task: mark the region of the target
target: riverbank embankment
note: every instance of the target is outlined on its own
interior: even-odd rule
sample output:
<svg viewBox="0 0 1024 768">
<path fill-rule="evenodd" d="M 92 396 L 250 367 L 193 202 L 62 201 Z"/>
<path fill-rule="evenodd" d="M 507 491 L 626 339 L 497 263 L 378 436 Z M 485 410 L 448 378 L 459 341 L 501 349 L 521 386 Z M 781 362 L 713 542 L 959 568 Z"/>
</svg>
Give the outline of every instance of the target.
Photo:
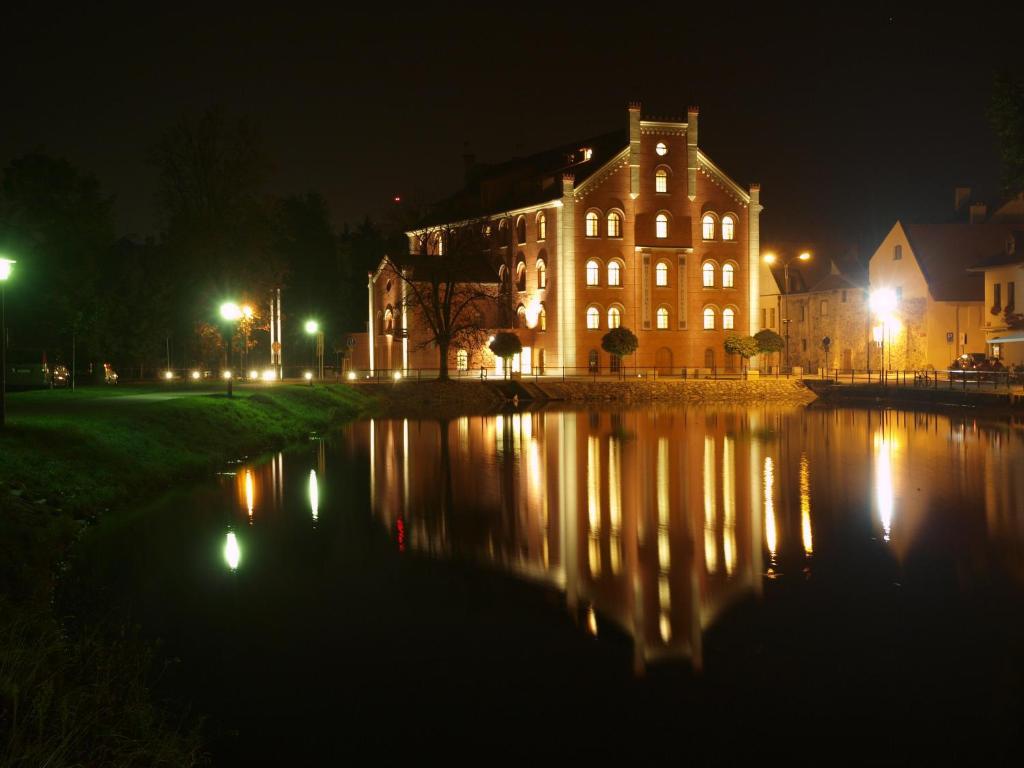
<svg viewBox="0 0 1024 768">
<path fill-rule="evenodd" d="M 201 476 L 223 463 L 293 443 L 357 415 L 371 403 L 367 395 L 347 386 L 237 388 L 234 397 L 192 389 L 116 387 L 18 393 L 8 396 L 8 423 L 0 433 L 0 765 L 116 765 L 185 766 L 198 763 L 202 750 L 197 723 L 188 717 L 170 714 L 150 699 L 149 684 L 153 670 L 146 648 L 132 640 L 124 628 L 79 615 L 72 628 L 53 606 L 57 575 L 86 521 L 104 513 L 119 514 L 140 497 L 149 497 L 182 480 Z"/>
<path fill-rule="evenodd" d="M 1017 390 L 997 390 L 960 387 L 939 387 L 935 388 L 886 385 L 871 383 L 838 384 L 827 381 L 809 381 L 810 386 L 824 403 L 839 405 L 881 405 L 895 407 L 911 407 L 932 408 L 967 407 L 1007 413 L 1024 413 L 1024 392 Z"/>
<path fill-rule="evenodd" d="M 816 399 L 814 393 L 799 379 L 704 379 L 700 380 L 604 379 L 523 378 L 511 380 L 491 379 L 483 381 L 455 380 L 447 382 L 433 381 L 407 381 L 359 384 L 358 389 L 376 400 L 374 412 L 383 416 L 426 418 L 437 417 L 445 418 L 493 412 L 505 406 L 515 397 L 520 405 L 570 404 L 575 405 L 593 404 L 601 406 L 657 403 L 714 405 L 771 402 L 785 404 L 806 404 Z"/>
</svg>

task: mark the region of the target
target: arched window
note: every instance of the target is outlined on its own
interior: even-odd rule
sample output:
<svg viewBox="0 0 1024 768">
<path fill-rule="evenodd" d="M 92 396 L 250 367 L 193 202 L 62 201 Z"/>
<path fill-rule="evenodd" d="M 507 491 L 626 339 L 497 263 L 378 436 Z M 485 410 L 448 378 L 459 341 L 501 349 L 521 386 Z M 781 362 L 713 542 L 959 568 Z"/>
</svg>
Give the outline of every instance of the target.
<svg viewBox="0 0 1024 768">
<path fill-rule="evenodd" d="M 521 260 L 517 262 L 516 271 L 516 287 L 518 291 L 526 291 L 526 266 L 525 261 Z"/>
<path fill-rule="evenodd" d="M 731 330 L 735 328 L 735 311 L 730 308 L 723 309 L 722 320 L 723 318 L 722 327 L 726 330 Z"/>
<path fill-rule="evenodd" d="M 586 220 L 585 233 L 587 237 L 599 237 L 599 215 L 597 211 L 588 211 L 586 214 Z"/>
<path fill-rule="evenodd" d="M 600 311 L 596 306 L 592 306 L 587 309 L 586 316 L 586 321 L 587 329 L 599 329 L 600 325 Z"/>
<path fill-rule="evenodd" d="M 668 174 L 668 170 L 662 167 L 657 169 L 655 175 L 655 191 L 658 193 L 666 193 L 668 190 L 667 186 Z"/>
<path fill-rule="evenodd" d="M 705 214 L 702 219 L 702 238 L 705 240 L 713 240 L 715 236 L 715 219 L 713 215 L 709 214 Z"/>
<path fill-rule="evenodd" d="M 520 216 L 516 222 L 516 236 L 517 244 L 525 244 L 526 240 L 526 221 L 524 216 Z"/>
<path fill-rule="evenodd" d="M 622 218 L 621 214 L 616 211 L 610 211 L 607 216 L 607 237 L 617 238 L 621 237 L 621 232 Z"/>
<path fill-rule="evenodd" d="M 726 263 L 722 268 L 722 286 L 726 288 L 734 288 L 735 267 L 731 264 Z"/>
<path fill-rule="evenodd" d="M 663 213 L 659 213 L 656 217 L 655 222 L 656 226 L 656 230 L 655 234 L 658 239 L 668 238 L 668 216 Z"/>
<path fill-rule="evenodd" d="M 662 330 L 668 329 L 669 325 L 669 315 L 667 307 L 662 306 L 657 309 L 656 316 L 656 328 Z"/>
<path fill-rule="evenodd" d="M 544 241 L 546 238 L 546 218 L 545 213 L 542 211 L 538 213 L 536 222 L 537 224 L 537 237 L 538 241 Z"/>
<path fill-rule="evenodd" d="M 715 287 L 715 266 L 713 262 L 705 262 L 702 267 L 702 277 L 703 281 L 702 283 L 703 287 Z"/>
<path fill-rule="evenodd" d="M 538 314 L 537 327 L 540 331 L 546 331 L 546 310 L 543 304 L 541 304 L 539 310 Z"/>
<path fill-rule="evenodd" d="M 613 306 L 608 309 L 608 325 L 609 329 L 619 328 L 621 324 L 621 313 L 619 308 Z"/>
<path fill-rule="evenodd" d="M 726 241 L 730 241 L 734 240 L 735 234 L 734 230 L 735 228 L 735 223 L 734 219 L 731 215 L 727 215 L 722 218 L 722 239 Z"/>
<path fill-rule="evenodd" d="M 711 307 L 706 307 L 703 311 L 703 329 L 715 329 L 716 323 L 715 310 Z"/>
<path fill-rule="evenodd" d="M 599 278 L 600 266 L 598 262 L 592 259 L 586 263 L 586 285 L 591 286 L 595 286 L 599 285 Z"/>
<path fill-rule="evenodd" d="M 658 142 L 655 147 L 656 153 L 660 156 L 664 156 L 668 153 L 668 148 L 664 142 Z"/>
<path fill-rule="evenodd" d="M 526 309 L 524 305 L 520 304 L 517 308 L 516 312 L 517 316 L 517 327 L 522 328 L 528 327 L 527 326 Z"/>
<path fill-rule="evenodd" d="M 668 286 L 668 275 L 669 271 L 668 264 L 663 261 L 656 263 L 655 270 L 655 282 L 657 287 L 664 287 Z"/>
<path fill-rule="evenodd" d="M 435 246 L 437 255 L 444 255 L 444 238 L 442 233 L 438 233 L 436 236 Z"/>
<path fill-rule="evenodd" d="M 468 352 L 464 349 L 459 349 L 457 352 L 456 366 L 457 370 L 462 371 L 468 370 Z"/>
<path fill-rule="evenodd" d="M 546 289 L 546 267 L 545 263 L 542 259 L 538 259 L 537 263 L 538 283 L 538 289 Z"/>
<path fill-rule="evenodd" d="M 384 317 L 384 333 L 387 335 L 392 335 L 394 330 L 394 314 L 392 309 L 390 306 L 385 310 Z"/>
<path fill-rule="evenodd" d="M 607 284 L 610 286 L 620 287 L 622 283 L 621 270 L 621 266 L 619 262 L 615 260 L 611 260 L 608 264 L 607 271 L 607 275 L 608 279 Z"/>
<path fill-rule="evenodd" d="M 509 274 L 508 270 L 505 264 L 500 264 L 498 271 L 499 281 L 502 286 L 505 286 L 507 282 Z"/>
</svg>

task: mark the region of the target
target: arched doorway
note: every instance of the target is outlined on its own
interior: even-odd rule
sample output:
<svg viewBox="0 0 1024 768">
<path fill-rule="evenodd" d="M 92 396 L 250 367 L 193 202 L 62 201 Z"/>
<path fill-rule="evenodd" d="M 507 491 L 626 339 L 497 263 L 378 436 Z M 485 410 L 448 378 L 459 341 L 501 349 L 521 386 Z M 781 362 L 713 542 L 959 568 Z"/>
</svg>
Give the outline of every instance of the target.
<svg viewBox="0 0 1024 768">
<path fill-rule="evenodd" d="M 669 375 L 672 373 L 673 359 L 673 354 L 671 349 L 667 347 L 662 347 L 656 351 L 655 364 L 658 375 Z"/>
<path fill-rule="evenodd" d="M 597 349 L 591 349 L 588 355 L 588 373 L 599 373 L 599 361 Z"/>
</svg>

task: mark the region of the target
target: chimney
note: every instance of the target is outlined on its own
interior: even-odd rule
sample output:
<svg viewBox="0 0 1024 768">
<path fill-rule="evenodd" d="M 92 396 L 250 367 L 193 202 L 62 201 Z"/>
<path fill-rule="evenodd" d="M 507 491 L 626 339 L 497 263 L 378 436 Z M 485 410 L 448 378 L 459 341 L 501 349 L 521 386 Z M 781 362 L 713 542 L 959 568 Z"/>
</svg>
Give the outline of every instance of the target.
<svg viewBox="0 0 1024 768">
<path fill-rule="evenodd" d="M 634 200 L 639 196 L 640 188 L 639 166 L 641 147 L 641 134 L 640 130 L 641 114 L 641 102 L 632 100 L 628 105 L 629 118 L 630 164 L 630 197 Z"/>
<path fill-rule="evenodd" d="M 963 210 L 965 206 L 970 200 L 972 191 L 970 187 L 956 187 L 954 191 L 954 211 L 959 212 Z"/>
<path fill-rule="evenodd" d="M 692 203 L 696 198 L 697 158 L 698 136 L 698 127 L 699 107 L 691 105 L 688 109 L 687 136 L 687 196 Z"/>
<path fill-rule="evenodd" d="M 985 221 L 987 213 L 987 206 L 983 203 L 971 203 L 969 207 L 969 221 L 971 224 L 982 223 Z"/>
</svg>

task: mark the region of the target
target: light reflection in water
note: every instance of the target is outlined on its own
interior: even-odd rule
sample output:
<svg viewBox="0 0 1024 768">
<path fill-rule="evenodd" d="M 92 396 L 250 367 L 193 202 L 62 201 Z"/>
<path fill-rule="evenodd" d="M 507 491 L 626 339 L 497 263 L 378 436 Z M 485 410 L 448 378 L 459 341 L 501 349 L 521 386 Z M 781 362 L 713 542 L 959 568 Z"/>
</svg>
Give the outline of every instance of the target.
<svg viewBox="0 0 1024 768">
<path fill-rule="evenodd" d="M 229 531 L 226 537 L 226 541 L 223 552 L 225 561 L 231 571 L 237 570 L 241 557 L 240 547 L 236 535 L 233 531 Z"/>
<path fill-rule="evenodd" d="M 769 564 L 768 575 L 773 578 L 777 562 L 776 558 L 777 552 L 777 526 L 775 513 L 774 494 L 775 479 L 774 474 L 774 463 L 771 457 L 765 457 L 763 474 L 765 525 L 765 539 L 769 552 Z"/>
<path fill-rule="evenodd" d="M 319 505 L 319 495 L 318 480 L 316 471 L 311 469 L 309 475 L 309 482 L 308 486 L 309 496 L 309 501 L 312 514 L 312 518 L 315 523 L 318 519 Z"/>
<path fill-rule="evenodd" d="M 598 632 L 598 626 L 595 612 L 592 605 L 587 608 L 586 622 L 587 628 L 592 635 L 597 636 Z"/>
<path fill-rule="evenodd" d="M 813 543 L 811 521 L 810 479 L 809 462 L 806 453 L 801 453 L 799 471 L 800 504 L 802 541 L 805 555 L 810 556 L 813 552 Z"/>
<path fill-rule="evenodd" d="M 894 504 L 894 492 L 892 466 L 893 441 L 886 437 L 883 431 L 879 431 L 875 433 L 873 441 L 874 449 L 876 503 L 883 532 L 883 538 L 886 542 L 890 541 Z"/>
<path fill-rule="evenodd" d="M 692 411 L 651 418 L 650 411 L 580 414 L 571 412 L 495 417 L 470 417 L 455 428 L 451 456 L 437 455 L 447 447 L 436 422 L 376 421 L 351 428 L 370 446 L 373 513 L 393 532 L 401 519 L 409 549 L 432 555 L 478 558 L 560 589 L 572 616 L 587 616 L 585 630 L 596 628 L 595 610 L 633 634 L 641 660 L 678 655 L 701 661 L 700 636 L 729 602 L 748 592 L 760 593 L 764 578 L 787 579 L 778 566 L 792 544 L 797 556 L 827 557 L 819 548 L 840 515 L 880 515 L 884 532 L 903 546 L 910 529 L 907 502 L 900 501 L 900 526 L 892 530 L 896 490 L 917 455 L 923 477 L 948 447 L 922 431 L 913 454 L 899 452 L 908 425 L 889 424 L 881 435 L 867 412 L 842 411 L 842 419 L 813 421 L 797 410 L 753 414 L 738 409 L 709 418 L 685 418 Z M 931 474 L 920 498 L 936 496 L 931 487 L 977 479 L 976 497 L 998 507 L 1019 506 L 1020 491 L 1007 479 L 999 493 L 986 495 L 980 486 L 983 473 L 968 470 L 963 481 L 950 473 Z M 986 456 L 1000 461 L 1000 478 L 1016 477 L 1009 469 L 1020 453 L 988 447 Z M 954 430 L 955 451 L 980 450 L 978 434 Z M 450 501 L 439 501 L 437 467 L 451 465 Z M 402 483 L 400 453 L 408 456 L 409 513 L 403 513 Z M 811 483 L 811 467 L 843 467 L 829 482 Z M 1004 521 L 993 511 L 991 524 L 1009 528 L 1017 518 L 1003 511 Z M 644 525 L 654 525 L 653 536 L 643 537 Z M 512 456 L 513 444 L 521 444 L 522 456 Z"/>
<path fill-rule="evenodd" d="M 245 489 L 246 503 L 250 526 L 253 522 L 254 502 L 254 487 L 252 471 L 247 469 L 245 473 Z"/>
</svg>

